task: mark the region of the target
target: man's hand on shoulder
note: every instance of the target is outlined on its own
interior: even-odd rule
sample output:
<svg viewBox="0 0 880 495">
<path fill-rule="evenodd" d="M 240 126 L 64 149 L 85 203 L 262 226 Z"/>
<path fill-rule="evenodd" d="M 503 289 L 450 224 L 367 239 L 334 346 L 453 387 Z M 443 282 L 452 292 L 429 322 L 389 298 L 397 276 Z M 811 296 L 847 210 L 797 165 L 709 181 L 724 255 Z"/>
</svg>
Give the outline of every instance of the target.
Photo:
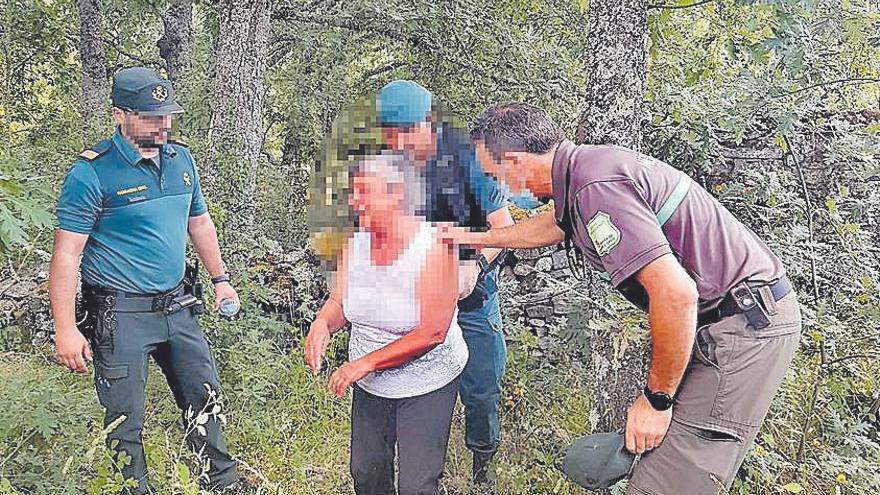
<svg viewBox="0 0 880 495">
<path fill-rule="evenodd" d="M 441 222 L 435 224 L 438 230 L 438 238 L 445 243 L 457 245 L 463 245 L 474 248 L 479 251 L 485 247 L 489 239 L 489 232 L 475 232 L 467 228 L 461 227 L 451 222 Z"/>
</svg>

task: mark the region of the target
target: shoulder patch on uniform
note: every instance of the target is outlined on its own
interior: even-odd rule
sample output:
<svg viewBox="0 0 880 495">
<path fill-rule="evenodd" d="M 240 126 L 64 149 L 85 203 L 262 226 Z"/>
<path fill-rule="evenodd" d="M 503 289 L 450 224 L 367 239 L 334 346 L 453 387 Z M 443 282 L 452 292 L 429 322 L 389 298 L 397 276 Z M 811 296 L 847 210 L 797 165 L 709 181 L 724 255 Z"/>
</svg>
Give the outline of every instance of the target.
<svg viewBox="0 0 880 495">
<path fill-rule="evenodd" d="M 593 243 L 599 256 L 604 256 L 610 253 L 621 241 L 621 232 L 614 224 L 609 214 L 600 210 L 587 224 L 588 235 Z"/>
<path fill-rule="evenodd" d="M 90 162 L 94 160 L 104 154 L 112 147 L 112 143 L 108 140 L 104 140 L 92 147 L 83 151 L 79 155 L 78 157 Z"/>
</svg>

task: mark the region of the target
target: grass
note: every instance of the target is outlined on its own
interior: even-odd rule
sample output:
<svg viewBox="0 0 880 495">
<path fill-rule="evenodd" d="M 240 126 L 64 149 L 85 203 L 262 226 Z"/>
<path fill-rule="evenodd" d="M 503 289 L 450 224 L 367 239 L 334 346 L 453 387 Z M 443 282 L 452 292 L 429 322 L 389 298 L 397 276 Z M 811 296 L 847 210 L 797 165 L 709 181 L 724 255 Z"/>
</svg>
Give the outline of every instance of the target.
<svg viewBox="0 0 880 495">
<path fill-rule="evenodd" d="M 240 460 L 244 474 L 269 494 L 352 494 L 348 465 L 350 396 L 336 399 L 327 389 L 328 370 L 314 378 L 303 362 L 300 329 L 246 305 L 240 318 L 229 321 L 208 314 L 201 319 L 218 365 L 228 419 L 226 437 L 232 453 Z M 814 358 L 799 354 L 753 448 L 730 493 L 736 495 L 772 495 L 790 493 L 852 495 L 875 493 L 880 483 L 880 447 L 863 411 L 846 401 L 856 392 L 870 397 L 878 380 L 876 363 L 865 361 L 865 373 L 818 378 Z M 90 375 L 76 375 L 53 363 L 53 349 L 47 345 L 22 351 L 0 353 L 0 495 L 38 494 L 42 495 L 116 493 L 107 455 L 94 450 L 101 443 L 100 412 Z M 537 336 L 507 321 L 508 358 L 502 400 L 502 444 L 496 461 L 499 494 L 585 494 L 557 470 L 564 449 L 577 437 L 589 432 L 590 393 L 588 367 L 571 354 L 553 352 L 561 360 L 552 363 L 539 349 Z M 198 467 L 182 443 L 180 416 L 158 367 L 150 365 L 145 440 L 151 476 L 162 494 L 198 495 Z M 442 486 L 446 494 L 469 494 L 470 455 L 463 443 L 463 413 L 460 404 L 456 409 Z M 346 338 L 338 335 L 328 355 L 336 366 L 345 358 Z M 8 337 L 20 334 L 20 329 L 3 328 L 0 341 L 10 348 Z M 813 418 L 804 436 L 805 419 L 809 413 Z M 811 414 L 811 397 L 818 391 L 818 399 Z M 623 494 L 622 483 L 612 493 Z M 803 442 L 803 458 L 797 456 Z"/>
<path fill-rule="evenodd" d="M 289 326 L 266 316 L 247 316 L 236 321 L 219 321 L 209 316 L 204 323 L 218 363 L 229 420 L 225 434 L 232 453 L 241 459 L 245 475 L 270 493 L 297 494 L 352 494 L 348 463 L 350 397 L 336 398 L 326 388 L 328 372 L 313 378 L 304 363 L 297 336 L 292 336 Z M 101 412 L 94 393 L 91 375 L 76 375 L 53 363 L 50 345 L 23 352 L 0 353 L 0 393 L 5 437 L 0 444 L 0 464 L 0 478 L 6 478 L 19 493 L 92 493 L 87 486 L 98 475 L 86 453 L 100 433 Z M 556 467 L 563 449 L 577 436 L 588 430 L 587 416 L 589 400 L 581 364 L 572 362 L 550 365 L 537 352 L 537 339 L 522 329 L 510 333 L 508 371 L 505 379 L 502 421 L 503 441 L 497 461 L 499 493 L 585 493 L 564 479 Z M 197 467 L 183 445 L 179 414 L 159 369 L 151 363 L 147 388 L 147 421 L 144 439 L 152 478 L 162 493 L 198 493 L 194 479 Z M 463 411 L 457 405 L 443 486 L 447 494 L 468 494 L 471 456 L 463 444 Z M 26 458 L 11 449 L 17 444 L 34 445 Z M 43 416 L 47 416 L 52 428 L 36 434 Z M 40 480 L 41 472 L 53 472 L 53 478 Z M 47 408 L 41 405 L 47 395 L 53 397 Z"/>
</svg>

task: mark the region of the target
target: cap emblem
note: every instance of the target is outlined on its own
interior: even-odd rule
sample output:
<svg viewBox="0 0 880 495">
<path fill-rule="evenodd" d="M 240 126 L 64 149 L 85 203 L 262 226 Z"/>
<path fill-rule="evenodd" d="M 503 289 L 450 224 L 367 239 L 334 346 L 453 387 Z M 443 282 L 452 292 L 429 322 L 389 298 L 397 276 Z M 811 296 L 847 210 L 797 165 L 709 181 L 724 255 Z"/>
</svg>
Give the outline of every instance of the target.
<svg viewBox="0 0 880 495">
<path fill-rule="evenodd" d="M 164 102 L 168 96 L 168 91 L 166 87 L 162 85 L 156 85 L 152 90 L 151 94 L 154 99 L 160 102 Z"/>
</svg>

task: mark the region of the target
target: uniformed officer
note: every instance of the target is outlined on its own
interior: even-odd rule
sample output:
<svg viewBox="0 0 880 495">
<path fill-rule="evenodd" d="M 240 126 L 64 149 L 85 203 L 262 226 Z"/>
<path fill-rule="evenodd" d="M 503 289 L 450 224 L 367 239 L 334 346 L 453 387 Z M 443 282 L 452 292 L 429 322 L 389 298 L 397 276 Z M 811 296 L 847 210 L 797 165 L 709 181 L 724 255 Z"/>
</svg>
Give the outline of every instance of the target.
<svg viewBox="0 0 880 495">
<path fill-rule="evenodd" d="M 573 244 L 578 258 L 648 313 L 653 347 L 650 371 L 644 391 L 629 408 L 626 427 L 626 448 L 635 453 L 645 453 L 629 483 L 628 494 L 675 495 L 685 493 L 695 495 L 726 493 L 754 439 L 798 345 L 801 326 L 800 307 L 780 261 L 760 239 L 685 174 L 655 159 L 621 147 L 577 145 L 568 140 L 544 110 L 526 104 L 510 103 L 489 107 L 478 117 L 472 134 L 491 156 L 492 172 L 515 192 L 538 198 L 553 196 L 556 212 L 547 212 L 510 227 L 474 234 L 450 227 L 448 238 L 478 246 L 532 248 L 560 243 Z"/>
<path fill-rule="evenodd" d="M 411 161 L 422 168 L 427 188 L 424 207 L 420 213 L 432 222 L 450 222 L 477 229 L 495 228 L 512 225 L 513 221 L 507 208 L 505 192 L 483 172 L 468 133 L 445 121 L 429 90 L 412 81 L 396 80 L 383 87 L 378 93 L 377 104 L 384 137 L 391 148 L 406 154 Z M 500 428 L 497 408 L 501 393 L 501 379 L 504 371 L 506 352 L 496 284 L 499 263 L 503 257 L 499 249 L 486 249 L 463 262 L 460 269 L 463 280 L 458 320 L 471 356 L 461 376 L 460 396 L 465 408 L 465 444 L 473 453 L 473 480 L 485 491 L 492 491 L 493 477 L 488 467 L 500 444 Z"/>
<path fill-rule="evenodd" d="M 50 296 L 56 331 L 57 357 L 62 364 L 79 373 L 87 372 L 86 361 L 94 360 L 94 377 L 99 401 L 105 409 L 105 427 L 124 415 L 125 419 L 109 434 L 108 443 L 131 456 L 131 463 L 122 469 L 124 476 L 139 481 L 132 494 L 150 493 L 142 440 L 148 356 L 152 356 L 162 370 L 184 416 L 188 445 L 207 463 L 210 489 L 242 487 L 234 460 L 229 456 L 221 432 L 222 402 L 216 368 L 208 344 L 198 324 L 194 280 L 184 281 L 187 233 L 212 278 L 215 288 L 215 311 L 223 298 L 238 301 L 221 257 L 215 228 L 203 198 L 198 173 L 186 144 L 169 140 L 172 115 L 184 111 L 175 101 L 171 84 L 147 68 L 129 68 L 115 74 L 112 90 L 112 113 L 118 125 L 112 137 L 83 152 L 67 173 L 57 206 L 58 222 L 50 271 Z M 84 318 L 79 330 L 74 317 L 78 270 L 81 269 Z"/>
</svg>

